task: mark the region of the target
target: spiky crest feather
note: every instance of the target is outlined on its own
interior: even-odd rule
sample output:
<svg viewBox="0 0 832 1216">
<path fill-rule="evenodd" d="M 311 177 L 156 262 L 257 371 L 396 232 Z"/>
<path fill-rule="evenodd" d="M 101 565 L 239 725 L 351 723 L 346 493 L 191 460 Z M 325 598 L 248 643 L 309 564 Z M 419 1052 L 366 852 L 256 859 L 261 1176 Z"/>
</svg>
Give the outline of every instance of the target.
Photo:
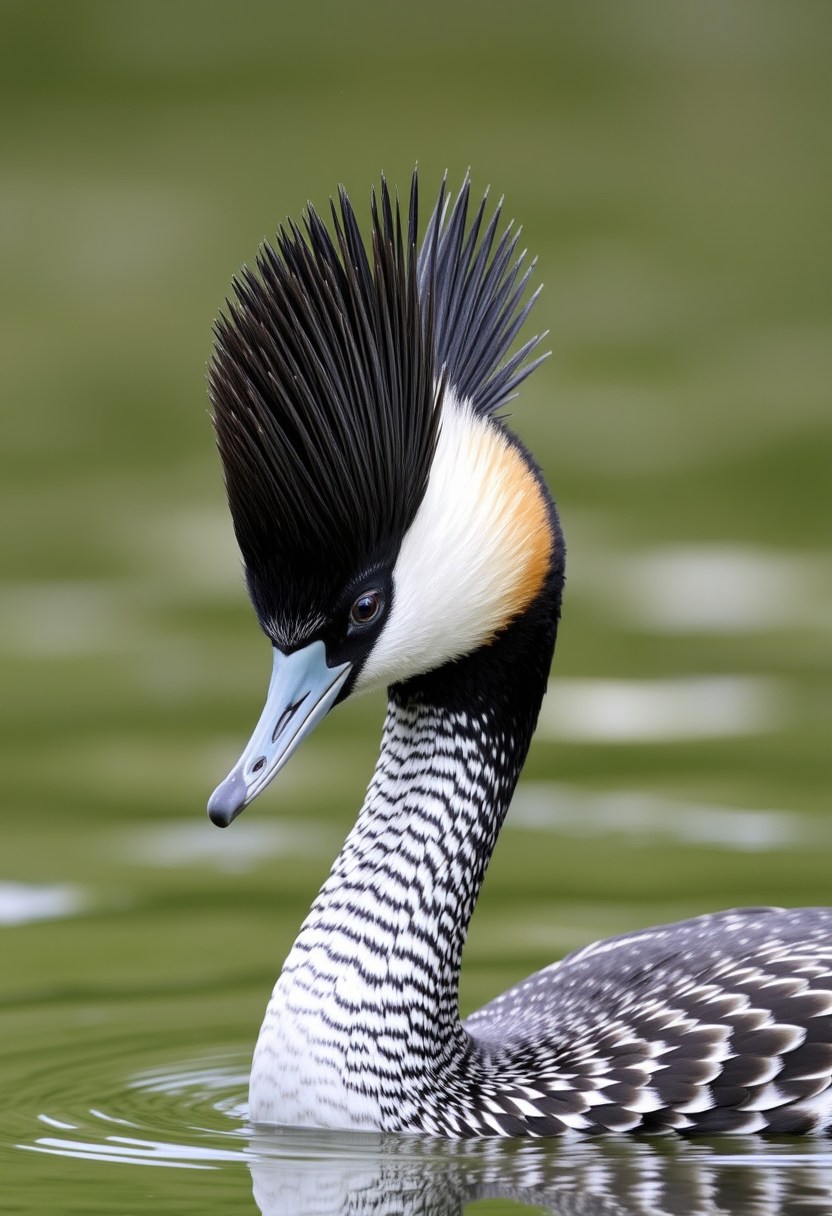
<svg viewBox="0 0 832 1216">
<path fill-rule="evenodd" d="M 537 259 L 521 274 L 525 250 L 513 261 L 521 230 L 514 233 L 510 222 L 493 249 L 502 208 L 502 198 L 480 237 L 489 191 L 483 196 L 466 235 L 471 182 L 467 174 L 447 222 L 446 177 L 444 181 L 419 254 L 419 278 L 421 294 L 432 298 L 436 365 L 447 369 L 448 382 L 459 400 L 468 400 L 478 414 L 493 414 L 513 396 L 518 386 L 547 357 L 546 353 L 529 362 L 530 356 L 546 334 L 534 336 L 500 367 L 537 298 L 540 288 L 522 305 L 522 298 Z"/>
<path fill-rule="evenodd" d="M 517 238 L 508 227 L 492 254 L 500 207 L 480 236 L 487 195 L 465 235 L 471 183 L 466 178 L 446 227 L 445 181 L 417 258 L 417 173 L 413 173 L 406 238 L 399 207 L 382 178 L 379 201 L 373 191 L 371 246 L 369 258 L 346 191 L 339 189 L 339 208 L 331 203 L 334 239 L 310 203 L 301 228 L 291 220 L 278 231 L 276 245 L 263 244 L 253 271 L 245 267 L 234 283 L 235 298 L 217 321 L 208 383 L 231 511 L 254 603 L 262 620 L 326 612 L 347 578 L 376 561 L 391 559 L 416 514 L 427 483 L 438 434 L 441 399 L 447 384 L 479 413 L 493 413 L 539 361 L 527 362 L 537 337 L 499 366 L 536 297 L 519 306 L 530 270 L 520 277 L 522 256 L 512 265 Z"/>
</svg>

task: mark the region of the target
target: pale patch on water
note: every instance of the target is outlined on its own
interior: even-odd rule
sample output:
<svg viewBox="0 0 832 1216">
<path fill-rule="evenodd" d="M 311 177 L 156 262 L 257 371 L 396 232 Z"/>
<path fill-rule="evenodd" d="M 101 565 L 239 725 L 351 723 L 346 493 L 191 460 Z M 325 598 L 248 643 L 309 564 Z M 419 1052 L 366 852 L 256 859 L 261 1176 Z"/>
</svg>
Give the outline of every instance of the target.
<svg viewBox="0 0 832 1216">
<path fill-rule="evenodd" d="M 247 598 L 239 551 L 236 545 L 230 516 L 223 501 L 209 505 L 156 509 L 143 506 L 142 510 L 125 512 L 109 521 L 110 539 L 122 552 L 127 547 L 140 569 L 158 580 L 171 598 L 198 596 L 201 600 L 245 603 Z"/>
<path fill-rule="evenodd" d="M 570 574 L 578 588 L 584 588 L 595 600 L 635 629 L 672 634 L 717 634 L 728 635 L 797 629 L 828 630 L 832 625 L 832 557 L 827 553 L 794 553 L 740 545 L 690 545 L 663 547 L 639 552 L 603 555 L 577 552 Z"/>
<path fill-rule="evenodd" d="M 776 730 L 786 722 L 785 703 L 781 682 L 757 676 L 709 676 L 655 680 L 622 680 L 559 678 L 552 681 L 542 707 L 538 727 L 539 737 L 576 742 L 626 744 L 680 741 L 762 733 Z"/>
<path fill-rule="evenodd" d="M 45 885 L 6 881 L 0 881 L 0 926 L 21 925 L 39 921 L 64 918 L 83 911 L 89 903 L 86 893 L 79 887 L 67 884 Z"/>
<path fill-rule="evenodd" d="M 128 1137 L 112 1136 L 101 1142 L 74 1141 L 64 1138 L 42 1137 L 34 1144 L 21 1144 L 16 1147 L 29 1151 L 82 1160 L 172 1168 L 203 1169 L 217 1169 L 220 1162 L 241 1162 L 248 1159 L 242 1150 L 225 1150 Z"/>
<path fill-rule="evenodd" d="M 3 652 L 38 659 L 67 658 L 138 652 L 146 656 L 167 641 L 154 616 L 156 612 L 196 601 L 246 601 L 238 563 L 217 560 L 212 577 L 207 557 L 214 534 L 212 520 L 181 520 L 177 518 L 158 523 L 159 534 L 166 537 L 166 547 L 160 546 L 176 568 L 176 575 L 163 569 L 153 577 L 137 579 L 0 583 L 0 648 Z M 188 652 L 186 639 L 177 636 L 163 657 L 167 667 L 175 659 L 175 650 Z"/>
<path fill-rule="evenodd" d="M 45 659 L 120 652 L 135 644 L 137 635 L 136 623 L 126 587 L 114 582 L 77 581 L 5 584 L 0 589 L 0 636 L 4 652 Z"/>
<path fill-rule="evenodd" d="M 524 782 L 516 791 L 505 826 L 581 837 L 622 836 L 629 844 L 645 846 L 656 843 L 668 842 L 733 850 L 763 852 L 791 848 L 832 848 L 832 825 L 819 818 L 776 809 L 744 809 L 677 801 L 638 791 L 589 792 L 573 786 L 551 782 Z"/>
<path fill-rule="evenodd" d="M 320 824 L 282 819 L 268 822 L 239 820 L 227 831 L 221 831 L 206 819 L 176 820 L 150 826 L 135 827 L 118 832 L 115 839 L 115 850 L 122 860 L 134 864 L 165 868 L 208 865 L 224 871 L 237 873 L 252 870 L 266 858 L 315 856 L 336 851 L 341 840 Z"/>
<path fill-rule="evenodd" d="M 800 628 L 829 629 L 832 624 L 832 568 L 828 559 L 728 546 L 659 549 L 636 557 L 628 563 L 627 573 L 620 585 L 625 593 L 625 604 L 635 625 L 658 632 L 731 634 Z"/>
<path fill-rule="evenodd" d="M 196 1089 L 206 1094 L 225 1091 L 232 1085 L 243 1091 L 248 1087 L 248 1069 L 232 1065 L 220 1065 L 207 1061 L 203 1067 L 188 1065 L 180 1068 L 162 1067 L 146 1070 L 134 1077 L 129 1083 L 129 1088 L 151 1093 L 166 1093 L 171 1094 L 188 1093 Z"/>
</svg>

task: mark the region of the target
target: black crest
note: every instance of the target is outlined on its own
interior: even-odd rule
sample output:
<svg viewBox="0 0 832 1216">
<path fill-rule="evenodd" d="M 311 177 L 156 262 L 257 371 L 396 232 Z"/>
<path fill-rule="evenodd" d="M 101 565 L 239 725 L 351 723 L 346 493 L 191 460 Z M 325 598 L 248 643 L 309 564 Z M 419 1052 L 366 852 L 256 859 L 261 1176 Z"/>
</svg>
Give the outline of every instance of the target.
<svg viewBox="0 0 832 1216">
<path fill-rule="evenodd" d="M 420 289 L 424 299 L 431 299 L 436 366 L 445 368 L 448 382 L 459 397 L 468 399 L 479 413 L 492 414 L 513 396 L 518 386 L 547 356 L 528 361 L 545 334 L 532 337 L 513 356 L 500 366 L 538 297 L 540 288 L 523 304 L 522 298 L 537 259 L 523 272 L 524 250 L 514 259 L 520 232 L 509 223 L 494 248 L 502 207 L 502 200 L 483 231 L 483 222 L 488 196 L 484 196 L 466 233 L 470 194 L 470 181 L 467 175 L 446 224 L 447 202 L 445 180 L 428 227 L 419 258 Z"/>
<path fill-rule="evenodd" d="M 490 413 L 502 404 L 536 364 L 527 362 L 537 338 L 500 366 L 535 297 L 520 307 L 528 273 L 520 276 L 522 256 L 512 265 L 517 238 L 508 230 L 494 247 L 499 208 L 481 235 L 485 198 L 466 234 L 470 186 L 467 177 L 448 221 L 444 181 L 421 251 L 417 254 L 417 180 L 414 172 L 406 234 L 384 179 L 378 200 L 373 192 L 370 251 L 366 251 L 351 204 L 342 188 L 331 208 L 333 236 L 310 204 L 300 227 L 291 220 L 257 255 L 255 271 L 245 267 L 233 284 L 236 297 L 216 324 L 209 388 L 231 512 L 254 602 L 262 621 L 326 611 L 346 579 L 375 562 L 392 560 L 423 496 L 438 435 L 441 397 L 447 383 L 479 411 Z"/>
</svg>

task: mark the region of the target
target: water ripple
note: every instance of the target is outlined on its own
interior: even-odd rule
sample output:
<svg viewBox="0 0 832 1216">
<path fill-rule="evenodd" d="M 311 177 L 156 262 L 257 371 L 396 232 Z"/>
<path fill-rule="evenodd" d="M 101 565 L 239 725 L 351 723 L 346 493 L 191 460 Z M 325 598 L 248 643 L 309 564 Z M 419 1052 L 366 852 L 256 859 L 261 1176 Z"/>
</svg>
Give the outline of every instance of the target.
<svg viewBox="0 0 832 1216">
<path fill-rule="evenodd" d="M 261 1129 L 246 1122 L 247 1056 L 240 1052 L 210 1055 L 121 1073 L 115 1043 L 93 1069 L 85 1052 L 58 1077 L 47 1069 L 30 1071 L 27 1102 L 37 1100 L 39 1113 L 28 1121 L 28 1135 L 21 1136 L 21 1122 L 17 1120 L 14 1150 L 88 1163 L 112 1171 L 136 1166 L 200 1172 L 246 1171 L 260 1216 L 344 1216 L 355 1211 L 406 1216 L 453 1216 L 474 1201 L 511 1202 L 559 1212 L 560 1216 L 614 1212 L 621 1216 L 662 1216 L 678 1212 L 680 1195 L 689 1216 L 771 1216 L 808 1205 L 818 1211 L 832 1211 L 832 1154 L 825 1140 L 743 1137 L 689 1141 L 679 1138 L 577 1137 L 551 1141 L 440 1141 L 430 1138 L 286 1128 Z M 135 1211 L 150 1212 L 153 1204 L 136 1202 Z M 0 1140 L 12 1129 L 0 1127 Z"/>
</svg>

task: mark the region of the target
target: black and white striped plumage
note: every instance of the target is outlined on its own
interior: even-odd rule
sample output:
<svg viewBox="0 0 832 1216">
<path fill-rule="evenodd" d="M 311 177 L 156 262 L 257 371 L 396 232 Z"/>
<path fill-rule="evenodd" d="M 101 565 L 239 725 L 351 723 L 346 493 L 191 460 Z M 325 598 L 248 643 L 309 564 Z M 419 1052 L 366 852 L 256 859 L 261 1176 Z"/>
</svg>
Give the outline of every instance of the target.
<svg viewBox="0 0 832 1216">
<path fill-rule="evenodd" d="M 406 233 L 384 183 L 374 209 L 369 257 L 345 193 L 332 214 L 334 238 L 310 207 L 304 233 L 292 224 L 236 285 L 237 300 L 218 324 L 210 387 L 229 500 L 254 606 L 276 654 L 266 709 L 241 760 L 208 804 L 212 819 L 223 827 L 259 792 L 331 706 L 355 690 L 387 685 L 390 704 L 379 761 L 359 817 L 300 931 L 269 1004 L 251 1071 L 251 1116 L 259 1122 L 474 1136 L 552 1135 L 571 1130 L 811 1131 L 832 1123 L 832 910 L 748 910 L 711 916 L 595 944 L 535 975 L 460 1023 L 457 997 L 462 948 L 480 886 L 534 730 L 554 648 L 563 582 L 564 546 L 554 505 L 536 464 L 495 414 L 534 366 L 535 339 L 505 358 L 534 299 L 523 302 L 526 280 L 509 231 L 497 239 L 499 212 L 484 226 L 484 201 L 468 226 L 468 181 L 448 216 L 444 187 L 418 250 L 415 177 Z"/>
</svg>

